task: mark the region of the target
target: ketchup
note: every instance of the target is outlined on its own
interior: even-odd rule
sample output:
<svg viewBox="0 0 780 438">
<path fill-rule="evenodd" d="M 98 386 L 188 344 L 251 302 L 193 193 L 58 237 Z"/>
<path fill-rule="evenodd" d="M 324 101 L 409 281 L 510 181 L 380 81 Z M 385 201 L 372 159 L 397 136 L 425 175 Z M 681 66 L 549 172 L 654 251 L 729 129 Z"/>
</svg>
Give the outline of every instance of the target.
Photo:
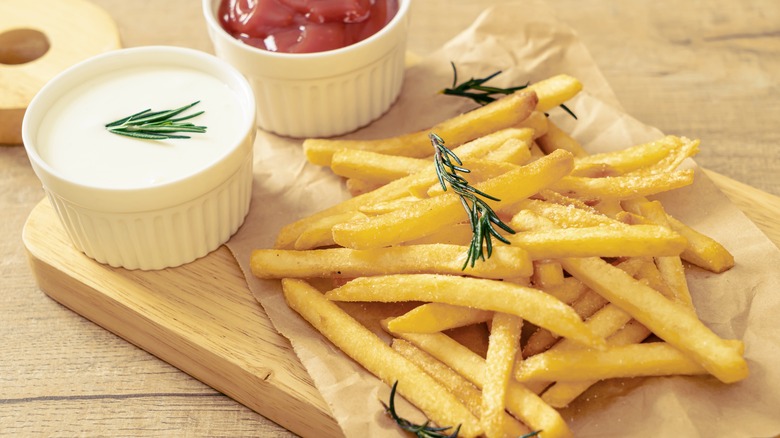
<svg viewBox="0 0 780 438">
<path fill-rule="evenodd" d="M 219 20 L 223 28 L 234 37 L 247 44 L 269 51 L 291 53 L 309 53 L 326 51 L 341 48 L 363 40 L 376 33 L 390 21 L 398 10 L 398 0 L 221 0 L 218 12 Z"/>
</svg>

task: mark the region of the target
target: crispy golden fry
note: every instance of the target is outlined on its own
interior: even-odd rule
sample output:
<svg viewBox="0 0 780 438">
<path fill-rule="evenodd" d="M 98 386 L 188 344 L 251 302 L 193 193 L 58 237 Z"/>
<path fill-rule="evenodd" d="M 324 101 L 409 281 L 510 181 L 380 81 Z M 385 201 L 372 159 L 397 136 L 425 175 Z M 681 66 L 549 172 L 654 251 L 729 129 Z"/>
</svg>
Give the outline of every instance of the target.
<svg viewBox="0 0 780 438">
<path fill-rule="evenodd" d="M 521 209 L 530 211 L 551 221 L 556 225 L 562 228 L 583 227 L 594 227 L 607 225 L 612 226 L 621 225 L 616 220 L 602 214 L 589 206 L 581 207 L 573 205 L 564 205 L 552 202 L 534 199 L 529 199 L 521 202 Z"/>
<path fill-rule="evenodd" d="M 671 216 L 666 217 L 672 229 L 684 237 L 688 241 L 688 245 L 681 255 L 682 258 L 692 264 L 716 273 L 721 273 L 726 271 L 733 267 L 735 263 L 733 255 L 721 244 L 708 236 L 702 234 Z"/>
<path fill-rule="evenodd" d="M 448 191 L 440 196 L 419 201 L 414 207 L 403 211 L 396 211 L 354 222 L 333 226 L 333 240 L 342 246 L 359 249 L 383 247 L 410 241 L 434 232 L 442 228 L 462 221 L 466 215 L 458 195 Z M 571 170 L 572 156 L 567 152 L 556 152 L 524 166 L 519 167 L 500 176 L 479 184 L 475 187 L 501 200 L 495 203 L 496 208 L 517 202 L 556 182 Z"/>
<path fill-rule="evenodd" d="M 333 245 L 332 232 L 332 227 L 336 224 L 358 219 L 366 216 L 365 214 L 355 211 L 348 211 L 344 213 L 324 217 L 316 221 L 308 228 L 299 235 L 294 244 L 294 249 L 301 250 Z"/>
<path fill-rule="evenodd" d="M 302 280 L 284 279 L 282 283 L 284 294 L 289 306 L 297 312 L 338 348 L 388 385 L 398 382 L 397 392 L 423 411 L 428 418 L 442 426 L 452 426 L 461 425 L 460 432 L 464 436 L 478 436 L 482 431 L 475 416 L 443 386 L 418 367 L 393 350 L 377 336 L 333 303 L 323 297 L 321 293 Z"/>
<path fill-rule="evenodd" d="M 481 417 L 481 405 L 482 395 L 477 387 L 446 365 L 406 340 L 395 338 L 392 342 L 391 347 L 429 374 L 447 388 L 477 417 Z M 507 436 L 518 437 L 532 432 L 529 428 L 507 413 L 502 412 L 503 420 Z"/>
<path fill-rule="evenodd" d="M 432 155 L 432 151 L 428 133 L 434 132 L 446 140 L 450 146 L 456 146 L 505 128 L 514 126 L 526 119 L 537 106 L 538 99 L 536 93 L 529 91 L 520 91 L 468 112 L 454 117 L 427 129 L 391 138 L 372 140 L 308 139 L 303 142 L 304 152 L 308 161 L 317 165 L 330 165 L 333 154 L 340 149 L 356 149 L 369 150 L 381 153 L 419 158 Z"/>
<path fill-rule="evenodd" d="M 570 338 L 585 345 L 598 348 L 604 345 L 604 339 L 591 333 L 573 309 L 559 300 L 536 289 L 499 281 L 443 275 L 415 274 L 413 275 L 393 275 L 357 278 L 340 287 L 326 293 L 327 298 L 336 301 L 396 302 L 407 301 L 438 302 L 512 314 L 539 326 L 546 328 L 564 337 Z"/>
<path fill-rule="evenodd" d="M 370 182 L 362 180 L 355 178 L 350 178 L 345 180 L 345 185 L 349 192 L 353 197 L 368 193 L 378 189 L 385 184 L 380 183 Z"/>
<path fill-rule="evenodd" d="M 646 168 L 640 169 L 631 173 L 641 175 L 648 175 L 664 173 L 673 171 L 678 168 L 686 159 L 697 154 L 699 150 L 700 140 L 691 140 L 683 137 L 681 139 L 681 143 L 680 147 L 676 149 L 662 160 L 655 164 Z"/>
<path fill-rule="evenodd" d="M 564 408 L 591 386 L 597 382 L 597 380 L 584 380 L 577 382 L 557 382 L 551 386 L 542 394 L 542 398 L 553 407 L 560 408 Z M 641 342 L 650 335 L 650 331 L 648 329 L 635 320 L 631 320 L 624 327 L 615 334 L 609 337 L 607 341 L 609 346 L 617 346 L 634 344 Z"/>
<path fill-rule="evenodd" d="M 635 225 L 631 226 L 604 226 L 573 228 L 561 228 L 520 232 L 505 237 L 510 241 L 511 245 L 526 249 L 533 260 L 554 259 L 562 257 L 635 257 L 659 255 L 678 255 L 683 251 L 687 243 L 683 237 L 667 228 L 653 225 Z M 511 221 L 512 226 L 517 222 Z"/>
<path fill-rule="evenodd" d="M 411 195 L 401 198 L 400 198 L 385 202 L 380 202 L 373 204 L 360 207 L 359 211 L 367 215 L 371 215 L 384 214 L 400 208 L 406 208 L 420 199 Z M 440 244 L 445 242 L 436 242 Z"/>
<path fill-rule="evenodd" d="M 562 268 L 558 262 L 554 260 L 544 259 L 536 260 L 533 263 L 534 270 L 532 276 L 532 282 L 537 288 L 544 289 L 562 285 L 564 280 L 564 274 Z"/>
<path fill-rule="evenodd" d="M 521 165 L 525 164 L 531 159 L 530 146 L 530 141 L 513 138 L 508 140 L 499 148 L 486 154 L 484 158 L 485 161 Z"/>
<path fill-rule="evenodd" d="M 487 438 L 504 438 L 506 429 L 505 422 L 505 402 L 507 389 L 514 368 L 521 336 L 522 320 L 515 316 L 498 312 L 493 316 L 488 348 L 485 363 L 485 374 L 482 387 L 482 403 L 480 423 Z"/>
<path fill-rule="evenodd" d="M 306 251 L 267 249 L 259 249 L 252 252 L 250 263 L 253 274 L 260 278 L 303 278 L 326 277 L 352 278 L 359 276 L 410 273 L 434 273 L 458 275 L 462 274 L 468 248 L 464 246 L 439 244 L 390 247 L 366 250 L 355 250 L 347 248 L 330 248 Z M 493 255 L 482 263 L 477 264 L 468 270 L 468 274 L 477 277 L 501 279 L 506 277 L 529 276 L 532 272 L 533 266 L 526 252 L 520 248 L 504 246 L 494 248 Z"/>
<path fill-rule="evenodd" d="M 669 155 L 676 149 L 680 148 L 684 142 L 682 138 L 674 136 L 666 136 L 658 140 L 633 146 L 622 150 L 576 157 L 573 174 L 577 174 L 582 169 L 588 166 L 599 164 L 606 165 L 622 174 L 630 172 L 655 165 Z"/>
<path fill-rule="evenodd" d="M 582 89 L 582 83 L 575 78 L 564 74 L 560 74 L 531 84 L 526 88 L 535 92 L 538 97 L 538 102 L 535 109 L 540 112 L 546 112 L 563 104 L 578 94 Z"/>
<path fill-rule="evenodd" d="M 516 127 L 521 128 L 528 128 L 533 130 L 533 139 L 538 139 L 546 134 L 549 128 L 549 122 L 545 113 L 538 111 L 533 111 L 527 118 L 519 123 Z"/>
<path fill-rule="evenodd" d="M 399 337 L 408 341 L 449 366 L 481 389 L 485 376 L 485 360 L 477 354 L 442 333 L 429 334 L 393 333 Z M 537 395 L 516 381 L 510 380 L 507 388 L 506 409 L 535 431 L 542 430 L 546 438 L 561 437 L 572 437 L 571 431 L 559 413 L 548 405 Z"/>
<path fill-rule="evenodd" d="M 469 245 L 473 234 L 469 223 L 459 223 L 432 233 L 410 241 L 406 242 L 407 245 L 438 243 L 444 243 L 458 245 Z"/>
<path fill-rule="evenodd" d="M 413 158 L 379 153 L 371 151 L 352 149 L 344 149 L 335 152 L 332 158 L 331 169 L 335 174 L 348 178 L 356 178 L 366 182 L 384 184 L 394 180 L 423 170 L 431 166 L 431 161 L 423 158 Z"/>
<path fill-rule="evenodd" d="M 725 247 L 715 240 L 697 231 L 667 213 L 666 220 L 671 229 L 686 238 L 688 243 L 681 255 L 682 259 L 692 264 L 716 273 L 721 273 L 733 267 L 735 262 L 733 256 Z M 625 212 L 621 219 L 627 223 L 651 223 L 649 219 L 642 216 L 638 206 L 642 202 L 647 202 L 646 198 L 639 198 L 635 200 L 623 200 L 624 208 L 631 210 L 630 212 Z"/>
<path fill-rule="evenodd" d="M 662 339 L 689 355 L 717 378 L 726 383 L 736 382 L 747 377 L 748 373 L 747 363 L 738 349 L 715 334 L 692 314 L 688 309 L 665 298 L 658 292 L 619 269 L 597 258 L 568 258 L 560 260 L 565 270 L 628 313 Z"/>
<path fill-rule="evenodd" d="M 707 374 L 707 371 L 689 357 L 665 342 L 654 342 L 611 347 L 602 352 L 588 349 L 566 350 L 554 350 L 542 353 L 524 360 L 515 374 L 515 378 L 521 382 L 541 380 L 546 381 L 578 381 L 601 380 L 612 378 L 677 375 L 694 375 Z"/>
<path fill-rule="evenodd" d="M 406 333 L 434 333 L 468 325 L 486 322 L 492 319 L 494 312 L 473 308 L 433 302 L 420 305 L 406 313 L 395 318 L 388 322 L 388 328 L 393 332 Z"/>
<path fill-rule="evenodd" d="M 679 256 L 663 256 L 659 254 L 655 258 L 656 264 L 665 282 L 674 292 L 674 299 L 693 310 L 693 303 L 688 286 L 682 261 Z M 638 207 L 641 214 L 652 222 L 665 227 L 670 228 L 666 213 L 663 208 L 660 202 L 656 201 L 641 202 Z"/>
<path fill-rule="evenodd" d="M 587 156 L 588 154 L 576 140 L 567 133 L 552 122 L 548 120 L 547 125 L 547 132 L 536 141 L 541 149 L 548 154 L 555 150 L 562 149 L 568 151 L 578 158 Z M 575 164 L 575 170 L 577 167 Z"/>
<path fill-rule="evenodd" d="M 687 186 L 693 182 L 694 172 L 690 169 L 664 173 L 641 175 L 630 174 L 616 177 L 590 178 L 567 176 L 550 188 L 566 195 L 586 199 L 608 198 L 625 199 L 651 195 Z"/>
</svg>

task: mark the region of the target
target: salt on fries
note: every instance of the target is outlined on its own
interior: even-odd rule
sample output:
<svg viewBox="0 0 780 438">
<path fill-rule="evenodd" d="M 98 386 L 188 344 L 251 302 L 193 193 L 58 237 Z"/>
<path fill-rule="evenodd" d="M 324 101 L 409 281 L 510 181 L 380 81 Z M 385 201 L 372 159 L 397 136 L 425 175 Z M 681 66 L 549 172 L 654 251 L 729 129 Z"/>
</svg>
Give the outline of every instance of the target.
<svg viewBox="0 0 780 438">
<path fill-rule="evenodd" d="M 644 376 L 710 374 L 725 383 L 740 381 L 749 375 L 741 341 L 721 339 L 697 318 L 685 277 L 684 262 L 717 273 L 731 269 L 735 260 L 722 245 L 670 216 L 660 203 L 646 197 L 690 184 L 695 174 L 679 165 L 698 151 L 699 141 L 670 136 L 617 151 L 590 155 L 571 136 L 543 115 L 580 92 L 580 82 L 561 74 L 425 130 L 386 139 L 368 141 L 315 139 L 304 141 L 305 154 L 312 164 L 329 166 L 361 193 L 339 204 L 283 227 L 273 249 L 255 249 L 250 260 L 253 273 L 260 278 L 280 278 L 288 304 L 331 342 L 388 385 L 398 382 L 397 391 L 439 426 L 458 427 L 460 436 L 514 437 L 534 431 L 544 437 L 572 436 L 559 412 L 592 385 L 604 379 Z M 458 194 L 440 187 L 428 133 L 436 133 L 471 172 L 463 176 L 465 183 L 499 200 L 486 200 L 496 216 L 514 230 L 503 235 L 510 244 L 496 243 L 488 255 L 471 266 L 464 262 L 473 231 Z M 340 301 L 420 303 L 411 310 L 380 322 L 393 339 L 392 347 L 336 304 Z M 481 355 L 446 334 L 450 329 L 473 330 L 483 323 L 491 329 Z M 306 281 L 321 277 L 333 279 L 333 286 L 321 291 Z"/>
</svg>

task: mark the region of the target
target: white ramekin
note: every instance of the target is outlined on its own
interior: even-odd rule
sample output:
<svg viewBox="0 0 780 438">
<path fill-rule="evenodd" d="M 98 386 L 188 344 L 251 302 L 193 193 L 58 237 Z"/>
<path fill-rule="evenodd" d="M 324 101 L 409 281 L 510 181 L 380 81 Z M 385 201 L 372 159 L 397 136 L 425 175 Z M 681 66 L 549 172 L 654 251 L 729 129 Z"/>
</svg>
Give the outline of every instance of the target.
<svg viewBox="0 0 780 438">
<path fill-rule="evenodd" d="M 64 71 L 47 83 L 33 99 L 27 109 L 22 126 L 23 141 L 33 168 L 75 247 L 97 261 L 116 267 L 147 270 L 161 269 L 185 264 L 205 255 L 223 244 L 237 231 L 248 213 L 252 187 L 253 143 L 256 132 L 254 95 L 246 79 L 234 68 L 215 56 L 199 51 L 176 47 L 151 46 L 112 51 L 89 59 Z M 69 90 L 100 75 L 138 67 L 139 66 L 189 68 L 205 73 L 225 84 L 237 98 L 240 131 L 233 144 L 223 145 L 225 152 L 197 170 L 162 183 L 134 188 L 116 188 L 86 183 L 61 172 L 44 160 L 39 152 L 39 128 L 49 109 Z"/>
<path fill-rule="evenodd" d="M 317 53 L 293 54 L 266 51 L 243 43 L 233 37 L 222 28 L 216 16 L 219 0 L 203 0 L 203 12 L 216 54 L 233 65 L 248 78 L 253 89 L 258 107 L 257 123 L 260 128 L 280 135 L 299 138 L 336 136 L 353 131 L 370 123 L 385 113 L 398 97 L 402 86 L 405 66 L 406 39 L 408 30 L 410 0 L 399 0 L 399 11 L 382 30 L 367 39 L 340 49 Z"/>
</svg>

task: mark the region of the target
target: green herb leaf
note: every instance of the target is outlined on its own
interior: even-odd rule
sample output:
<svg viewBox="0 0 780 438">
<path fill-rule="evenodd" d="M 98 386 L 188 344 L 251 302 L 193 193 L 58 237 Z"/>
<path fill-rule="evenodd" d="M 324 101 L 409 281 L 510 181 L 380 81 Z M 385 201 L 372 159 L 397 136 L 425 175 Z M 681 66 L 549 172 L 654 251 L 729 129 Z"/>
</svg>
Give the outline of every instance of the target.
<svg viewBox="0 0 780 438">
<path fill-rule="evenodd" d="M 180 135 L 180 133 L 206 133 L 206 127 L 182 122 L 201 115 L 204 111 L 198 112 L 180 117 L 176 117 L 201 102 L 197 102 L 170 110 L 152 112 L 149 108 L 105 125 L 106 129 L 115 134 L 141 139 L 153 140 L 172 139 L 185 139 L 190 137 L 186 135 Z"/>
<path fill-rule="evenodd" d="M 494 101 L 504 95 L 508 95 L 528 87 L 528 83 L 522 85 L 506 88 L 493 87 L 484 85 L 485 83 L 499 75 L 502 71 L 497 71 L 483 78 L 472 78 L 460 84 L 457 83 L 458 79 L 457 70 L 455 64 L 451 62 L 453 73 L 453 80 L 452 87 L 441 90 L 441 94 L 465 97 L 471 99 L 480 105 L 484 105 Z M 576 120 L 576 115 L 563 103 L 560 107 Z"/>
<path fill-rule="evenodd" d="M 398 425 L 402 429 L 415 435 L 420 438 L 456 438 L 460 429 L 459 425 L 451 435 L 444 432 L 453 428 L 449 426 L 443 427 L 438 427 L 430 426 L 428 421 L 420 425 L 415 424 L 403 418 L 399 417 L 395 410 L 394 400 L 398 382 L 396 381 L 392 387 L 388 404 L 382 403 L 386 412 Z"/>
<path fill-rule="evenodd" d="M 493 244 L 491 239 L 494 237 L 504 243 L 511 244 L 508 240 L 500 234 L 494 225 L 511 234 L 516 232 L 501 220 L 495 212 L 482 198 L 486 198 L 495 201 L 500 200 L 473 187 L 457 172 L 470 173 L 468 169 L 463 167 L 460 159 L 444 145 L 444 140 L 435 133 L 430 133 L 429 137 L 434 148 L 434 163 L 438 179 L 441 186 L 446 192 L 448 184 L 459 197 L 468 216 L 472 231 L 472 237 L 463 270 L 469 265 L 473 267 L 478 259 L 484 260 L 492 255 Z"/>
</svg>

